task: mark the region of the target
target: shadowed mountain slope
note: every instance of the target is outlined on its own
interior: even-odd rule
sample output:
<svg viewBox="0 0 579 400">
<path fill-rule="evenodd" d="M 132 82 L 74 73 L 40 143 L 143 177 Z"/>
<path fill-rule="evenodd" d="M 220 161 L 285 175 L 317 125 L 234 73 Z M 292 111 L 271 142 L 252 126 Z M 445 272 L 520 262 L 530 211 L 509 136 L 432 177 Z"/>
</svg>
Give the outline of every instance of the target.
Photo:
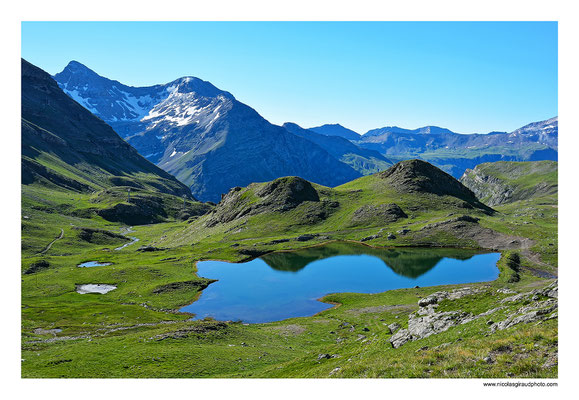
<svg viewBox="0 0 579 400">
<path fill-rule="evenodd" d="M 390 160 L 383 156 L 378 151 L 363 148 L 356 145 L 349 140 L 343 137 L 319 134 L 309 129 L 305 129 L 294 123 L 284 123 L 283 127 L 291 133 L 304 138 L 316 144 L 324 149 L 334 157 L 347 164 L 363 175 L 375 173 L 384 170 L 393 164 Z"/>
<path fill-rule="evenodd" d="M 110 127 L 67 96 L 47 73 L 22 59 L 22 180 L 24 184 L 38 182 L 78 191 L 89 191 L 116 186 L 130 186 L 174 195 L 191 197 L 190 191 L 172 176 L 148 161 L 116 134 Z"/>
</svg>

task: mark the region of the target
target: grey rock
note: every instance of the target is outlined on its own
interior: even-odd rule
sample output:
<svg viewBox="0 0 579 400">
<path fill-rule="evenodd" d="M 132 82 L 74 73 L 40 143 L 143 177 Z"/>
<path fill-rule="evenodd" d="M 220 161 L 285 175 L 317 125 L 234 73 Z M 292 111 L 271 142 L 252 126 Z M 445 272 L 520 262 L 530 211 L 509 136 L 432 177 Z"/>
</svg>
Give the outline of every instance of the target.
<svg viewBox="0 0 579 400">
<path fill-rule="evenodd" d="M 407 342 L 411 340 L 413 340 L 411 335 L 409 331 L 406 329 L 401 329 L 393 335 L 390 339 L 391 345 L 395 348 L 397 348 L 401 346 Z"/>
<path fill-rule="evenodd" d="M 425 307 L 429 305 L 436 304 L 444 299 L 454 300 L 462 298 L 462 297 L 477 294 L 485 291 L 487 289 L 485 287 L 475 288 L 468 287 L 464 287 L 448 292 L 446 291 L 436 292 L 424 298 L 420 299 L 418 303 L 420 307 Z"/>
<path fill-rule="evenodd" d="M 305 235 L 301 235 L 296 238 L 297 241 L 307 241 L 311 240 L 315 238 L 315 235 L 311 234 L 303 234 Z"/>
<path fill-rule="evenodd" d="M 508 294 L 513 294 L 517 293 L 515 291 L 508 288 L 501 288 L 497 290 L 497 293 Z"/>
<path fill-rule="evenodd" d="M 433 313 L 423 316 L 419 316 L 412 314 L 409 316 L 408 329 L 401 329 L 389 339 L 394 348 L 398 348 L 408 341 L 422 339 L 434 334 L 446 331 L 451 327 L 459 324 L 468 314 L 460 312 L 442 312 L 440 313 Z"/>
<path fill-rule="evenodd" d="M 391 334 L 395 333 L 397 330 L 401 328 L 400 324 L 396 323 L 393 323 L 387 326 Z"/>
<path fill-rule="evenodd" d="M 363 242 L 376 239 L 381 237 L 381 235 L 377 234 L 369 236 L 360 239 L 361 242 Z"/>
<path fill-rule="evenodd" d="M 541 295 L 548 297 L 554 298 L 558 298 L 558 279 L 551 284 L 545 288 L 541 291 L 540 292 Z"/>
<path fill-rule="evenodd" d="M 439 297 L 432 295 L 425 298 L 421 298 L 418 302 L 418 305 L 421 307 L 426 307 L 426 306 L 438 303 Z"/>
<path fill-rule="evenodd" d="M 521 293 L 516 295 L 508 297 L 500 301 L 500 303 L 517 302 L 525 299 L 529 297 L 529 293 Z"/>
<path fill-rule="evenodd" d="M 553 299 L 551 299 L 541 302 L 537 302 L 527 306 L 522 307 L 514 313 L 510 315 L 504 320 L 497 323 L 491 326 L 491 333 L 495 332 L 495 331 L 507 329 L 521 323 L 529 323 L 542 321 L 548 319 L 556 318 L 558 316 L 553 316 L 549 317 L 548 315 L 557 309 L 558 305 L 557 301 Z"/>
</svg>

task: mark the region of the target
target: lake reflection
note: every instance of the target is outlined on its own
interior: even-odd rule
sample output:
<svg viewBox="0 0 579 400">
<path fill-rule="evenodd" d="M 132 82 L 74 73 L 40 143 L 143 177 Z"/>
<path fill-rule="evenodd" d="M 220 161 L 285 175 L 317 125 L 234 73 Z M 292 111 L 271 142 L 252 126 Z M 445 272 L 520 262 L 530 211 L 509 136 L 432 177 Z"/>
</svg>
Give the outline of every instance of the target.
<svg viewBox="0 0 579 400">
<path fill-rule="evenodd" d="M 333 306 L 316 300 L 327 294 L 340 292 L 377 293 L 392 289 L 488 281 L 496 279 L 499 273 L 496 263 L 500 257 L 499 253 L 478 253 L 473 251 L 456 249 L 377 249 L 351 243 L 336 242 L 328 244 L 295 251 L 271 253 L 245 263 L 231 263 L 216 261 L 202 261 L 197 264 L 198 276 L 218 280 L 205 289 L 197 301 L 181 310 L 196 314 L 195 319 L 201 319 L 209 316 L 219 320 L 241 320 L 249 323 L 270 322 L 294 317 L 309 316 Z"/>
</svg>

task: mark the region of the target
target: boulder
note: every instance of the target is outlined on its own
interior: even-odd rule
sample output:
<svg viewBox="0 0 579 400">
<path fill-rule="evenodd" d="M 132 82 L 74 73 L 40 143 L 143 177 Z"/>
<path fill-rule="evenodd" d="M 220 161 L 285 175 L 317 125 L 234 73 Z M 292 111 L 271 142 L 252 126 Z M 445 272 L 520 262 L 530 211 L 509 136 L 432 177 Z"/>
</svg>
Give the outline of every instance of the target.
<svg viewBox="0 0 579 400">
<path fill-rule="evenodd" d="M 394 334 L 397 330 L 401 328 L 400 324 L 397 323 L 393 323 L 387 326 L 391 334 Z"/>
<path fill-rule="evenodd" d="M 313 234 L 303 234 L 305 235 L 301 235 L 296 238 L 297 241 L 308 241 L 313 239 L 317 236 Z"/>
</svg>

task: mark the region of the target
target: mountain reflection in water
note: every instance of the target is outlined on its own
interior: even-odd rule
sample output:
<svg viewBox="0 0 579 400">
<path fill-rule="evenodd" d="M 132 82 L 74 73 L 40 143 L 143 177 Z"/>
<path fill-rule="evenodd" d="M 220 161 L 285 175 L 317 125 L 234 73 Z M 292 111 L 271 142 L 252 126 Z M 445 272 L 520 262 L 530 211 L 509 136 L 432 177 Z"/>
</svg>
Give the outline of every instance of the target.
<svg viewBox="0 0 579 400">
<path fill-rule="evenodd" d="M 359 293 L 377 293 L 394 289 L 487 281 L 496 279 L 498 275 L 497 263 L 500 253 L 482 253 L 471 250 L 430 248 L 383 249 L 345 242 L 334 242 L 324 245 L 297 250 L 271 253 L 244 263 L 230 263 L 218 261 L 202 261 L 197 263 L 198 276 L 218 280 L 204 289 L 198 300 L 180 310 L 195 314 L 195 318 L 213 317 L 218 320 L 240 320 L 251 323 L 268 322 L 294 317 L 309 316 L 332 306 L 317 300 L 327 294 L 348 292 Z"/>
</svg>

